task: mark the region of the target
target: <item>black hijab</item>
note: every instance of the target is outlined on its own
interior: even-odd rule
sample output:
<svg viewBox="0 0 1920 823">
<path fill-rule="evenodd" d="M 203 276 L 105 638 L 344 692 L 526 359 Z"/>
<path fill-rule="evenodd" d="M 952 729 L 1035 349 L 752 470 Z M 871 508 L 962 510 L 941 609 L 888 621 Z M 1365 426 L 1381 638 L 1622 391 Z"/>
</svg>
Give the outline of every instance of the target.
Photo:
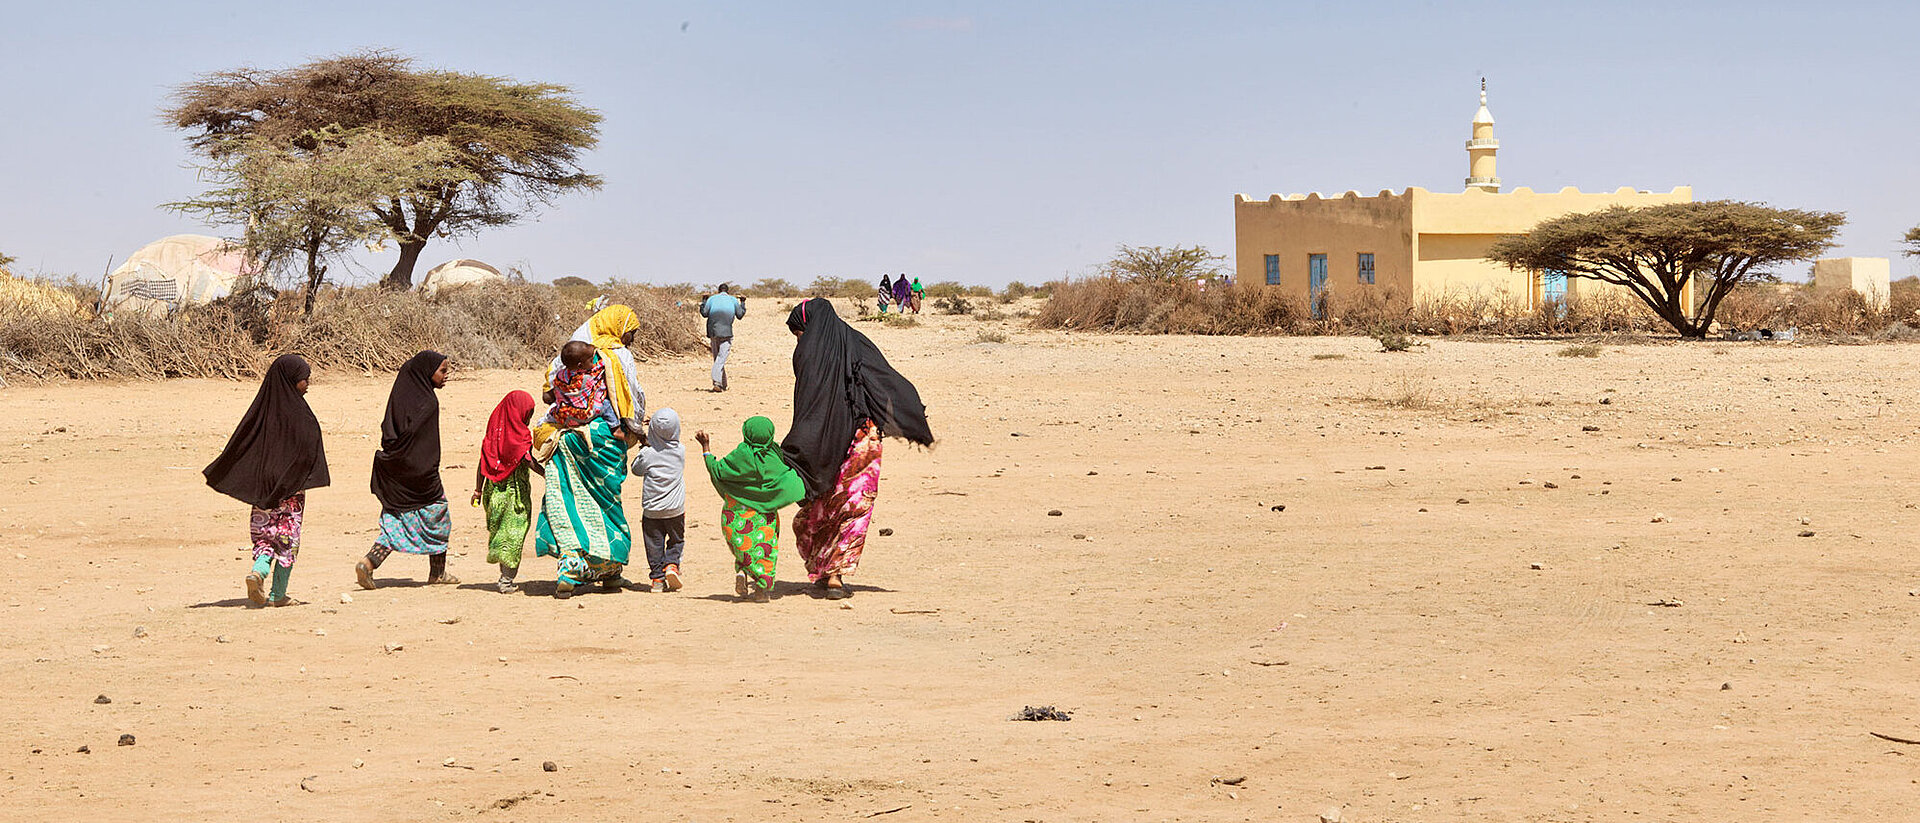
<svg viewBox="0 0 1920 823">
<path fill-rule="evenodd" d="M 441 450 L 438 415 L 439 407 L 431 376 L 448 357 L 432 351 L 422 351 L 402 365 L 394 381 L 381 427 L 381 447 L 374 455 L 371 489 L 387 514 L 411 511 L 445 499 L 439 469 Z"/>
<path fill-rule="evenodd" d="M 330 485 L 320 425 L 296 385 L 310 376 L 310 364 L 297 354 L 284 354 L 271 363 L 254 398 L 220 455 L 202 471 L 210 488 L 262 509 L 276 509 L 288 498 L 307 489 Z"/>
<path fill-rule="evenodd" d="M 872 341 L 840 319 L 827 299 L 804 300 L 792 310 L 786 322 L 790 329 L 801 332 L 793 357 L 795 380 L 793 421 L 781 445 L 784 458 L 803 476 L 807 501 L 833 490 L 853 436 L 862 420 L 872 420 L 883 435 L 901 437 L 919 445 L 931 445 L 934 439 L 923 404 L 914 385 L 892 368 Z"/>
<path fill-rule="evenodd" d="M 892 290 L 892 284 L 890 276 L 882 274 L 883 276 L 879 282 L 878 288 L 889 293 L 890 294 Z"/>
</svg>

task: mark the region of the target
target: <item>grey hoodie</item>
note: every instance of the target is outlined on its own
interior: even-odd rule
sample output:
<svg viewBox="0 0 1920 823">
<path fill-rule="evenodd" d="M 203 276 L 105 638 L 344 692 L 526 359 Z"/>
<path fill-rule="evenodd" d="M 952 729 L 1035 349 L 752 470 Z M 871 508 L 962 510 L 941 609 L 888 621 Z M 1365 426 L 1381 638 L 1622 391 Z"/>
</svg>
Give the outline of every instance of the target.
<svg viewBox="0 0 1920 823">
<path fill-rule="evenodd" d="M 684 468 L 685 460 L 684 449 L 679 440 L 680 422 L 676 412 L 668 407 L 655 411 L 648 425 L 647 440 L 631 467 L 632 474 L 642 478 L 642 500 L 643 518 L 665 519 L 683 515 L 685 507 Z"/>
</svg>

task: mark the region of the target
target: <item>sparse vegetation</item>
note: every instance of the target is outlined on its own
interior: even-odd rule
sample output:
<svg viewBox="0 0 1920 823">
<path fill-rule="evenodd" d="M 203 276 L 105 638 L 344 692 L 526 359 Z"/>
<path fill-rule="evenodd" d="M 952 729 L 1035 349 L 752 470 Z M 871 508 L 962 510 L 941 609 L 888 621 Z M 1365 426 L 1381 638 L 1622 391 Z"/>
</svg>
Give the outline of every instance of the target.
<svg viewBox="0 0 1920 823">
<path fill-rule="evenodd" d="M 805 297 L 836 297 L 862 299 L 876 296 L 877 280 L 869 281 L 847 278 L 839 278 L 822 275 L 814 279 L 805 289 Z"/>
<path fill-rule="evenodd" d="M 1412 337 L 1404 332 L 1391 328 L 1380 328 L 1373 331 L 1371 335 L 1381 346 L 1381 352 L 1403 352 L 1410 351 L 1416 343 Z"/>
<path fill-rule="evenodd" d="M 744 291 L 754 297 L 780 297 L 785 298 L 800 297 L 804 293 L 801 288 L 783 278 L 764 278 L 757 281 Z"/>
<path fill-rule="evenodd" d="M 918 326 L 918 320 L 912 316 L 897 314 L 891 314 L 881 315 L 880 317 L 884 325 L 888 327 L 907 328 Z"/>
<path fill-rule="evenodd" d="M 1005 343 L 1008 338 L 1004 332 L 997 330 L 983 330 L 976 335 L 975 342 L 980 343 Z"/>
<path fill-rule="evenodd" d="M 1317 353 L 1310 356 L 1310 359 L 1318 361 L 1343 360 L 1347 358 L 1347 355 L 1340 353 Z"/>
<path fill-rule="evenodd" d="M 1561 357 L 1575 357 L 1598 358 L 1602 352 L 1601 346 L 1592 344 L 1578 344 L 1566 346 L 1555 353 Z"/>
<path fill-rule="evenodd" d="M 1114 256 L 1103 265 L 1102 273 L 1128 282 L 1170 284 L 1195 282 L 1218 275 L 1222 270 L 1220 264 L 1226 258 L 1198 245 L 1191 247 L 1129 246 L 1121 245 Z"/>
<path fill-rule="evenodd" d="M 965 315 L 973 313 L 975 308 L 972 302 L 964 297 L 956 295 L 951 295 L 933 300 L 933 307 L 939 314 L 954 315 Z"/>
<path fill-rule="evenodd" d="M 431 348 L 449 354 L 465 368 L 528 368 L 542 366 L 585 317 L 582 306 L 550 285 L 507 282 L 452 288 L 430 300 L 414 292 L 364 288 L 323 288 L 311 317 L 303 317 L 298 300 L 267 303 L 264 314 L 233 298 L 183 308 L 167 318 L 127 312 L 106 321 L 69 308 L 0 300 L 0 374 L 35 378 L 170 377 L 252 377 L 282 351 L 306 354 L 318 369 L 390 370 L 419 350 Z M 634 308 L 643 326 L 631 349 L 640 357 L 699 350 L 704 346 L 695 316 L 674 306 L 675 293 L 647 286 L 624 285 L 604 291 L 612 300 Z"/>
</svg>

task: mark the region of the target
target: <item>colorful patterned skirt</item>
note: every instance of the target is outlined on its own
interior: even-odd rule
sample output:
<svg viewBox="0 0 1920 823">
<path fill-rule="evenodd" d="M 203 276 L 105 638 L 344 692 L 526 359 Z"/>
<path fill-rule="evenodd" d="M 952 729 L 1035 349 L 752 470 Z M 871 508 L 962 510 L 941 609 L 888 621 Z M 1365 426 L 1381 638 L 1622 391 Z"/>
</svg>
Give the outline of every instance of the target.
<svg viewBox="0 0 1920 823">
<path fill-rule="evenodd" d="M 380 516 L 380 534 L 375 543 L 375 548 L 416 555 L 442 555 L 446 553 L 451 533 L 451 524 L 447 502 L 443 499 L 417 509 L 396 513 L 383 512 Z"/>
<path fill-rule="evenodd" d="M 745 573 L 754 586 L 763 591 L 770 591 L 775 581 L 780 527 L 778 512 L 762 512 L 723 494 L 722 529 L 724 537 L 734 557 L 736 571 Z"/>
<path fill-rule="evenodd" d="M 292 568 L 298 555 L 304 508 L 304 491 L 286 499 L 276 508 L 269 510 L 255 508 L 251 509 L 250 528 L 254 559 L 257 563 L 264 556 L 269 557 L 282 568 Z"/>
<path fill-rule="evenodd" d="M 627 561 L 632 539 L 620 497 L 626 471 L 625 446 L 604 420 L 595 419 L 585 427 L 563 431 L 546 473 L 542 508 L 537 523 L 535 546 L 537 555 L 559 558 L 558 578 L 573 584 L 619 578 Z"/>
<path fill-rule="evenodd" d="M 506 480 L 498 483 L 483 477 L 481 502 L 486 519 L 489 536 L 487 562 L 512 567 L 520 566 L 524 546 L 532 521 L 532 508 L 530 470 L 524 462 L 514 470 Z"/>
<path fill-rule="evenodd" d="M 854 436 L 833 490 L 801 506 L 792 523 L 796 544 L 805 562 L 809 579 L 817 581 L 830 575 L 851 573 L 857 569 L 871 520 L 881 467 L 882 443 L 880 433 L 871 421 L 864 421 Z"/>
</svg>

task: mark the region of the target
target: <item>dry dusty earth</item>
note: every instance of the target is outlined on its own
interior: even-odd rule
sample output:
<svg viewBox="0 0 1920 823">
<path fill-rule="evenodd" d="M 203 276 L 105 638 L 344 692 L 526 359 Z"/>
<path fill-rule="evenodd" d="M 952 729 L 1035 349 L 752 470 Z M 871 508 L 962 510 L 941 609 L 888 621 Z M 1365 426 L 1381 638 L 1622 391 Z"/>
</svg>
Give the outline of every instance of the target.
<svg viewBox="0 0 1920 823">
<path fill-rule="evenodd" d="M 1920 749 L 1869 734 L 1920 739 L 1920 669 L 1914 660 L 1916 473 L 1912 452 L 1920 377 L 1912 346 L 1609 345 L 1597 359 L 1555 357 L 1563 342 L 1439 342 L 1407 354 L 1382 353 L 1366 338 L 1245 339 L 1071 335 L 930 315 L 913 329 L 861 324 L 924 391 L 942 442 L 929 453 L 889 442 L 874 538 L 846 605 L 811 597 L 790 554 L 774 604 L 734 603 L 714 492 L 697 473 L 691 483 L 687 591 L 550 597 L 552 560 L 528 560 L 524 594 L 494 594 L 476 510 L 456 507 L 454 568 L 467 586 L 423 588 L 424 560 L 395 556 L 377 592 L 354 592 L 350 564 L 372 538 L 376 508 L 365 477 L 389 376 L 322 373 L 309 396 L 326 429 L 335 486 L 312 493 L 292 609 L 250 609 L 243 598 L 245 508 L 204 488 L 200 479 L 255 387 L 210 381 L 9 387 L 0 392 L 0 551 L 13 571 L 1 597 L 0 807 L 8 820 L 1227 820 L 1310 821 L 1335 806 L 1351 821 L 1912 820 Z M 789 416 L 791 342 L 765 300 L 738 336 L 731 393 L 709 395 L 701 358 L 647 363 L 649 395 L 730 448 L 746 415 Z M 447 488 L 464 497 L 486 414 L 505 390 L 534 386 L 534 373 L 467 372 L 443 391 Z M 1070 710 L 1071 722 L 1010 722 L 1025 705 Z"/>
</svg>

